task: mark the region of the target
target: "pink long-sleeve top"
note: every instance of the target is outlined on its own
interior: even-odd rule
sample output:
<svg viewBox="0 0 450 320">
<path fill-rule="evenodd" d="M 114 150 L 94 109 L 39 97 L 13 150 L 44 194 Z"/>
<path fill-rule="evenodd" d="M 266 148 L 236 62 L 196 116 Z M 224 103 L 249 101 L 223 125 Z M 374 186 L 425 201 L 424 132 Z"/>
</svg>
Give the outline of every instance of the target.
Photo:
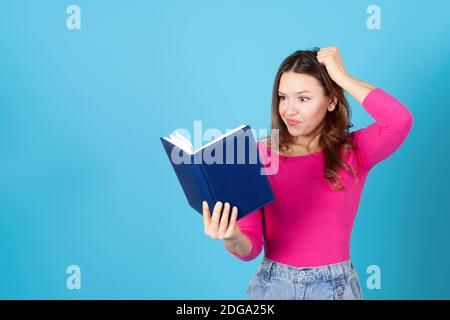
<svg viewBox="0 0 450 320">
<path fill-rule="evenodd" d="M 362 106 L 376 120 L 371 125 L 353 132 L 355 150 L 351 151 L 345 162 L 352 165 L 360 174 L 359 180 L 350 172 L 342 168 L 339 171 L 344 180 L 345 191 L 332 190 L 323 174 L 323 149 L 309 155 L 293 156 L 280 156 L 278 173 L 268 176 L 275 197 L 274 201 L 238 220 L 237 224 L 241 230 L 252 241 L 252 250 L 247 256 L 241 256 L 226 248 L 232 254 L 244 261 L 254 260 L 260 253 L 264 245 L 265 256 L 274 261 L 297 267 L 305 267 L 322 266 L 347 261 L 350 257 L 350 238 L 361 195 L 368 172 L 378 163 L 385 159 L 401 146 L 411 129 L 413 121 L 412 113 L 398 100 L 379 88 L 374 88 L 364 99 Z M 272 150 L 263 142 L 258 142 L 261 161 L 266 168 L 269 164 Z"/>
</svg>

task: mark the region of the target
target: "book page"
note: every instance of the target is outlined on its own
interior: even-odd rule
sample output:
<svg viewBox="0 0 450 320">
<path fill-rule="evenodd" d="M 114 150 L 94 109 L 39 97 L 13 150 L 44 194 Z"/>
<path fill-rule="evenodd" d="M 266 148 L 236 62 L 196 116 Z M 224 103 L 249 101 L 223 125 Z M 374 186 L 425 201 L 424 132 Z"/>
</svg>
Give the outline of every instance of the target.
<svg viewBox="0 0 450 320">
<path fill-rule="evenodd" d="M 197 149 L 196 149 L 194 153 L 198 152 L 198 151 L 203 149 L 228 136 L 240 130 L 246 126 L 247 125 L 242 125 L 220 136 L 203 146 Z"/>
<path fill-rule="evenodd" d="M 169 137 L 162 137 L 166 140 L 170 142 L 184 151 L 190 154 L 191 154 L 195 153 L 199 151 L 232 134 L 240 130 L 246 126 L 247 125 L 242 125 L 226 133 L 221 135 L 203 146 L 195 150 L 195 152 L 194 152 L 192 143 L 186 137 L 181 134 L 177 132 L 174 133 L 176 134 L 170 134 Z"/>
<path fill-rule="evenodd" d="M 187 144 L 186 141 L 181 139 L 178 136 L 171 134 L 170 133 L 169 137 L 163 137 L 163 138 L 179 148 L 188 153 L 191 154 L 193 153 L 193 148 L 189 141 Z"/>
</svg>

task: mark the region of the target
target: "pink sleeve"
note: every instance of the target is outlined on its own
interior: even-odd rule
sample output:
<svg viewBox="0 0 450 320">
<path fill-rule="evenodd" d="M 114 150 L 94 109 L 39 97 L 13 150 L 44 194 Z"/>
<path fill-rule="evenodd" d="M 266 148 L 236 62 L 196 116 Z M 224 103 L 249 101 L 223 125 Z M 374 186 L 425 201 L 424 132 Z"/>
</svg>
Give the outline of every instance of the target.
<svg viewBox="0 0 450 320">
<path fill-rule="evenodd" d="M 408 135 L 412 127 L 413 121 L 412 113 L 399 101 L 395 98 L 379 88 L 375 88 L 367 95 L 362 103 L 364 108 L 376 121 L 365 128 L 356 131 L 355 136 L 359 160 L 362 166 L 368 171 L 375 165 L 386 158 L 399 148 Z"/>
<path fill-rule="evenodd" d="M 251 240 L 252 244 L 252 249 L 250 253 L 245 256 L 241 256 L 231 251 L 224 245 L 226 250 L 238 258 L 244 261 L 249 261 L 255 259 L 259 255 L 262 250 L 262 207 L 250 213 L 236 222 L 243 234 L 244 234 Z"/>
</svg>

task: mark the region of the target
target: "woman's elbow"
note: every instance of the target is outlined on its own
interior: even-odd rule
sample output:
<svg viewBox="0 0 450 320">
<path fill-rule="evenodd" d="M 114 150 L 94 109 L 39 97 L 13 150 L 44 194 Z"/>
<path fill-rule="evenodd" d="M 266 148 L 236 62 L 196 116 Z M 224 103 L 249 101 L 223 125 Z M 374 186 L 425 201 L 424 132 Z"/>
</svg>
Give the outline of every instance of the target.
<svg viewBox="0 0 450 320">
<path fill-rule="evenodd" d="M 405 123 L 404 125 L 407 131 L 409 132 L 412 128 L 414 122 L 414 118 L 412 113 L 409 109 L 407 112 L 407 116 L 405 118 Z"/>
</svg>

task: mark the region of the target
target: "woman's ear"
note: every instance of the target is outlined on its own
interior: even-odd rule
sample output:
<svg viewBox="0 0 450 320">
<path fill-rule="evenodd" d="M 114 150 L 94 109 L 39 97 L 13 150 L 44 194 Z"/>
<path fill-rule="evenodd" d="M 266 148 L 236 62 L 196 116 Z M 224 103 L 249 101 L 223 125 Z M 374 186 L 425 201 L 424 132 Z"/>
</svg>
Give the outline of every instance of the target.
<svg viewBox="0 0 450 320">
<path fill-rule="evenodd" d="M 330 111 L 333 111 L 335 108 L 338 102 L 338 99 L 337 98 L 333 96 L 331 99 L 331 101 L 328 107 L 329 112 Z"/>
</svg>

